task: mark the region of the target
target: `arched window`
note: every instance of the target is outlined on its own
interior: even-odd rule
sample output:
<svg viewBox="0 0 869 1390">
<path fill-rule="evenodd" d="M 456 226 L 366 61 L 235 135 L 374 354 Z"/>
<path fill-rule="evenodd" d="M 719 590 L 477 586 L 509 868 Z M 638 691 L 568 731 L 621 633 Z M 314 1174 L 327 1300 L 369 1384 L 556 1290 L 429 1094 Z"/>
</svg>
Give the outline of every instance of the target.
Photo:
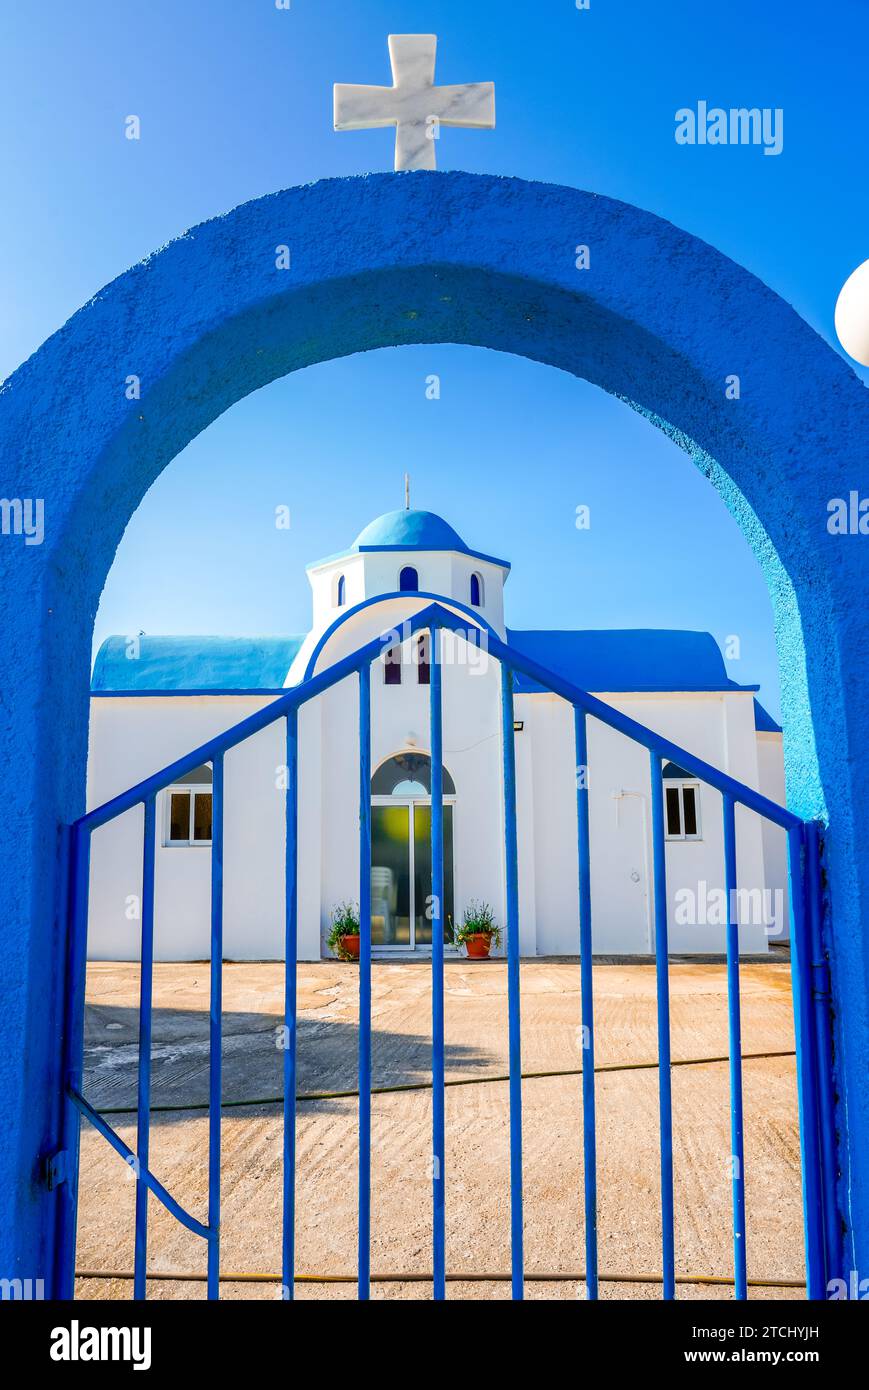
<svg viewBox="0 0 869 1390">
<path fill-rule="evenodd" d="M 482 607 L 483 603 L 483 584 L 481 576 L 476 573 L 472 573 L 470 583 L 470 602 L 472 606 L 478 607 Z"/>
<path fill-rule="evenodd" d="M 402 655 L 401 646 L 397 644 L 384 652 L 382 658 L 384 666 L 384 684 L 389 685 L 402 685 Z"/>
<path fill-rule="evenodd" d="M 402 592 L 415 592 L 419 590 L 419 580 L 417 571 L 414 567 L 408 566 L 401 569 L 399 580 L 399 590 Z"/>
<path fill-rule="evenodd" d="M 426 797 L 431 796 L 431 761 L 428 755 L 415 752 L 405 752 L 390 758 L 377 769 L 372 778 L 371 789 L 373 796 Z M 445 766 L 442 772 L 444 796 L 455 796 L 455 783 Z"/>
<path fill-rule="evenodd" d="M 417 641 L 415 649 L 415 657 L 418 674 L 418 684 L 423 685 L 430 685 L 431 681 L 429 650 L 429 634 L 424 632 Z"/>
<path fill-rule="evenodd" d="M 700 788 L 698 780 L 676 764 L 668 762 L 663 768 L 666 835 L 668 839 L 701 839 L 700 814 Z"/>
<path fill-rule="evenodd" d="M 336 595 L 336 606 L 340 608 L 346 605 L 346 584 L 345 577 L 343 574 L 338 577 Z"/>
</svg>

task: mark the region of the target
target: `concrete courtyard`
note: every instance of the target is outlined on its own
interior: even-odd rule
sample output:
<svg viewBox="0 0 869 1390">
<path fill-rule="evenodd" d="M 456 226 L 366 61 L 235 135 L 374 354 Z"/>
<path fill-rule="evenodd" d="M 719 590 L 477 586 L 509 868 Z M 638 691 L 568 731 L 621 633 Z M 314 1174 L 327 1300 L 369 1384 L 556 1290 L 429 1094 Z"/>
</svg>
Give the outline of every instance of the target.
<svg viewBox="0 0 869 1390">
<path fill-rule="evenodd" d="M 603 1299 L 661 1298 L 660 1273 L 656 1007 L 652 964 L 595 964 L 600 1269 Z M 576 961 L 535 960 L 522 963 L 522 1040 L 526 1270 L 539 1278 L 527 1286 L 527 1298 L 577 1299 L 584 1267 L 581 1082 L 576 1073 L 581 1066 L 579 967 Z M 299 1299 L 356 1298 L 354 1283 L 307 1282 L 307 1276 L 352 1276 L 356 1262 L 357 1098 L 331 1094 L 356 1088 L 358 973 L 354 966 L 327 962 L 299 966 L 299 1096 L 298 1116 L 297 1261 Z M 451 1275 L 504 1275 L 509 1269 L 506 963 L 454 960 L 446 966 L 447 1077 L 447 1099 L 447 1265 Z M 224 966 L 223 1273 L 275 1275 L 280 1268 L 283 966 L 271 963 Z M 424 1275 L 431 1271 L 430 1132 L 430 967 L 422 962 L 375 963 L 373 974 L 373 1080 L 376 1087 L 413 1087 L 374 1096 L 372 1107 L 372 1269 L 375 1275 Z M 771 1284 L 749 1289 L 752 1298 L 801 1298 L 804 1272 L 792 1011 L 788 962 L 776 960 L 741 967 L 746 1138 L 747 1250 L 749 1279 Z M 151 1168 L 177 1199 L 202 1222 L 206 1219 L 208 1095 L 208 964 L 155 966 Z M 731 1298 L 732 1288 L 699 1281 L 699 1277 L 732 1277 L 730 1125 L 727 1062 L 709 1060 L 673 1069 L 676 1262 L 679 1298 Z M 134 1182 L 129 1169 L 94 1130 L 83 1124 L 77 1294 L 83 1298 L 130 1298 L 133 1261 Z M 139 969 L 135 964 L 94 963 L 89 966 L 85 1094 L 134 1148 Z M 674 962 L 670 971 L 673 1062 L 725 1058 L 728 1049 L 724 964 Z M 156 1275 L 204 1275 L 205 1246 L 150 1198 L 149 1271 Z M 460 1279 L 448 1284 L 449 1298 L 506 1299 L 508 1282 Z M 151 1298 L 205 1298 L 202 1281 L 155 1278 L 148 1284 Z M 430 1299 L 431 1283 L 403 1279 L 373 1285 L 377 1299 Z M 275 1299 L 278 1284 L 227 1279 L 222 1298 Z"/>
</svg>

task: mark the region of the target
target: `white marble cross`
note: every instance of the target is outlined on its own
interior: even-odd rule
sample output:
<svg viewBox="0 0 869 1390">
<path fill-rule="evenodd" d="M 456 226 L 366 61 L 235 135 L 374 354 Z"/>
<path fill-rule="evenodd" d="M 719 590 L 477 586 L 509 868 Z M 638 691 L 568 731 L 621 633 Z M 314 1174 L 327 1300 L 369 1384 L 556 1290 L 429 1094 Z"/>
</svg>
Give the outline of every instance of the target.
<svg viewBox="0 0 869 1390">
<path fill-rule="evenodd" d="M 390 35 L 388 40 L 394 86 L 390 87 L 338 84 L 334 85 L 334 126 L 336 131 L 388 127 L 396 127 L 395 170 L 436 169 L 436 146 L 440 125 L 491 130 L 495 125 L 495 88 L 492 82 L 449 86 L 434 86 L 437 39 L 436 35 Z"/>
</svg>

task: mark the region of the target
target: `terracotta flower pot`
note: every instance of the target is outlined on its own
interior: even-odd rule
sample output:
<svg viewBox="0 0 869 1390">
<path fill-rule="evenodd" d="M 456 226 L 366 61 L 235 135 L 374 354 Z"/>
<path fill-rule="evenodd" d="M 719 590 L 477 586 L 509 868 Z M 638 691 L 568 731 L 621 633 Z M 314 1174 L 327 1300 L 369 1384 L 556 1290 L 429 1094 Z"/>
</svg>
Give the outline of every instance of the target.
<svg viewBox="0 0 869 1390">
<path fill-rule="evenodd" d="M 491 945 L 491 936 L 487 933 L 477 933 L 467 937 L 465 943 L 468 957 L 475 959 L 484 959 L 489 957 Z"/>
<path fill-rule="evenodd" d="M 360 956 L 360 935 L 354 934 L 340 937 L 341 947 L 343 951 L 354 959 L 358 960 Z"/>
</svg>

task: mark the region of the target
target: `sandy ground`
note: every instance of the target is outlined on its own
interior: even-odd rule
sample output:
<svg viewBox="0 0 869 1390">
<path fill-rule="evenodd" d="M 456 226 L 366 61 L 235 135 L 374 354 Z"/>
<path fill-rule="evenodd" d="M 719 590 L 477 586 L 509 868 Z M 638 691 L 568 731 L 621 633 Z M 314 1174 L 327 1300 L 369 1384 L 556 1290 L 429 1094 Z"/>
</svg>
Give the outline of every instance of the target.
<svg viewBox="0 0 869 1390">
<path fill-rule="evenodd" d="M 508 1094 L 502 1076 L 507 1070 L 506 968 L 502 962 L 456 962 L 446 968 L 447 1075 L 476 1083 L 447 1089 L 447 1263 L 451 1273 L 500 1274 L 509 1271 Z M 278 1044 L 283 998 L 283 969 L 275 964 L 227 964 L 224 970 L 224 1100 L 264 1102 L 223 1111 L 222 1270 L 230 1274 L 279 1271 L 281 1235 L 281 1053 Z M 597 1075 L 599 1234 L 603 1298 L 660 1298 L 661 1286 L 627 1281 L 660 1272 L 657 1068 L 602 1071 Z M 750 1280 L 800 1280 L 804 1277 L 794 1056 L 745 1060 L 747 1247 Z M 679 1276 L 732 1275 L 728 1067 L 714 1061 L 673 1068 L 676 1263 Z M 584 1268 L 581 1080 L 576 1074 L 523 1081 L 526 1269 L 536 1274 L 580 1274 Z M 372 1111 L 372 1268 L 375 1274 L 424 1274 L 431 1269 L 430 1158 L 431 1091 L 421 1089 L 374 1096 Z M 297 1271 L 303 1275 L 352 1274 L 356 1260 L 357 1100 L 352 1098 L 302 1100 L 298 1106 Z M 134 1147 L 136 1082 L 138 966 L 98 963 L 88 967 L 86 1096 Z M 164 964 L 154 968 L 153 1106 L 200 1106 L 208 1092 L 208 966 Z M 358 1008 L 356 968 L 328 961 L 299 968 L 299 1093 L 341 1090 L 355 1087 Z M 373 975 L 373 1080 L 382 1087 L 430 1080 L 430 970 L 424 963 L 375 964 Z M 77 1266 L 82 1271 L 132 1271 L 134 1184 L 129 1169 L 96 1132 L 84 1124 Z M 522 1071 L 573 1071 L 581 1066 L 579 968 L 576 962 L 529 961 L 522 964 Z M 597 1067 L 654 1062 L 657 1050 L 654 969 L 649 964 L 595 965 Z M 726 985 L 723 964 L 671 965 L 672 1059 L 721 1058 L 727 1053 Z M 150 1168 L 192 1215 L 207 1220 L 207 1115 L 199 1109 L 175 1109 L 153 1114 Z M 743 1053 L 793 1053 L 789 966 L 778 962 L 742 965 Z M 204 1245 L 150 1199 L 149 1270 L 203 1274 Z M 131 1297 L 128 1280 L 81 1278 L 77 1292 L 84 1298 Z M 508 1283 L 450 1283 L 450 1298 L 508 1299 Z M 204 1284 L 153 1280 L 150 1298 L 203 1298 Z M 429 1283 L 376 1283 L 375 1298 L 429 1299 Z M 577 1299 L 580 1282 L 530 1282 L 527 1298 Z M 354 1298 L 354 1284 L 302 1283 L 297 1298 Z M 223 1298 L 278 1298 L 276 1285 L 225 1282 Z M 684 1298 L 730 1298 L 733 1290 L 686 1282 L 677 1291 Z M 752 1298 L 799 1298 L 802 1290 L 757 1288 Z"/>
</svg>

